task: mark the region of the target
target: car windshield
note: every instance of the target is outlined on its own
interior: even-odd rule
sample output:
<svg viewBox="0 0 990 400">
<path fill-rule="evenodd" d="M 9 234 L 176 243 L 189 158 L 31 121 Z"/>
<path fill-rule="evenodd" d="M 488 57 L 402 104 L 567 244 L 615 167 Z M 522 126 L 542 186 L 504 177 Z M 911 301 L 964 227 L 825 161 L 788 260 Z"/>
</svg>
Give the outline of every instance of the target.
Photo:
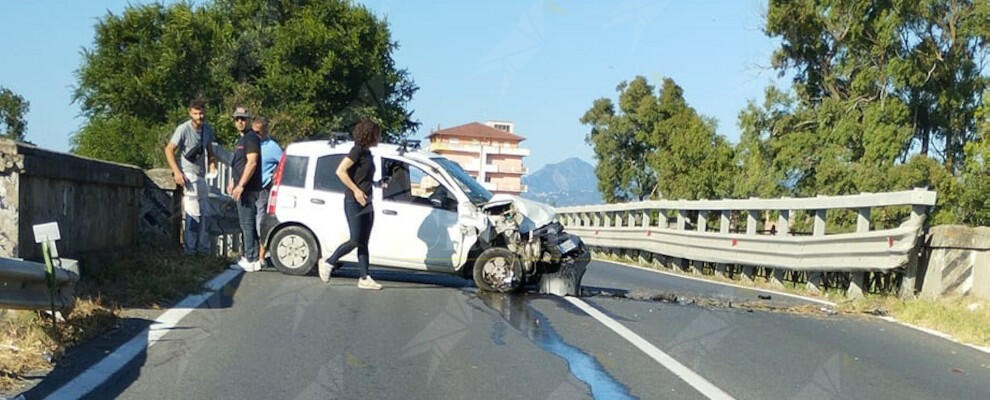
<svg viewBox="0 0 990 400">
<path fill-rule="evenodd" d="M 473 178 L 464 171 L 457 163 L 442 157 L 432 158 L 438 164 L 454 179 L 456 183 L 464 192 L 468 197 L 472 203 L 479 204 L 486 203 L 492 198 L 493 194 L 485 188 Z"/>
</svg>

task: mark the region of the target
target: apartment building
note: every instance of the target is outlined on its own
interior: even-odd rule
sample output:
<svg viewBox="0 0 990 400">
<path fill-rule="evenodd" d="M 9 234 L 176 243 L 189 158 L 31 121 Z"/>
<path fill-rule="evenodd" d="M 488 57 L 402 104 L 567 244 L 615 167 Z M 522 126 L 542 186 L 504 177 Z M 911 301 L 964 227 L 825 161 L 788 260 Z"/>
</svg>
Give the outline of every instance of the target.
<svg viewBox="0 0 990 400">
<path fill-rule="evenodd" d="M 514 123 L 505 121 L 488 121 L 484 123 L 474 122 L 445 129 L 437 129 L 427 136 L 429 143 L 429 150 L 456 162 L 481 184 L 494 193 L 503 193 L 517 195 L 527 190 L 521 182 L 521 177 L 528 172 L 522 159 L 530 154 L 529 150 L 518 146 L 525 138 L 514 134 Z"/>
</svg>

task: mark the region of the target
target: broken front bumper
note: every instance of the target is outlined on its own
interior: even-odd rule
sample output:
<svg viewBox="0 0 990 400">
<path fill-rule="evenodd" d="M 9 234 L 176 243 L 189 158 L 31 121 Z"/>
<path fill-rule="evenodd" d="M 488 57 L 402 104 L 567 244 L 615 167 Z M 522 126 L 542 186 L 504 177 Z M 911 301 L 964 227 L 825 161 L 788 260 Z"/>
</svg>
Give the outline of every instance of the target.
<svg viewBox="0 0 990 400">
<path fill-rule="evenodd" d="M 560 264 L 557 271 L 542 273 L 538 285 L 540 293 L 562 296 L 580 296 L 581 290 L 581 282 L 590 261 L 590 253 L 579 237 L 575 235 L 569 235 L 569 238 L 558 245 L 564 255 L 564 259 Z"/>
</svg>

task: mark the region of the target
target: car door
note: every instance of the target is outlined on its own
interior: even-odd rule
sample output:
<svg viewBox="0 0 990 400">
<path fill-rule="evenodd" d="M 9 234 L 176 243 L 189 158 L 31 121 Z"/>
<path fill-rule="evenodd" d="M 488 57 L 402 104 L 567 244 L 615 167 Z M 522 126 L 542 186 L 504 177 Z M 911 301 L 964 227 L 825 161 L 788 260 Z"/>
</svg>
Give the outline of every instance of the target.
<svg viewBox="0 0 990 400">
<path fill-rule="evenodd" d="M 451 271 L 459 258 L 460 229 L 458 225 L 457 202 L 447 187 L 433 174 L 420 165 L 396 158 L 383 157 L 380 165 L 382 181 L 379 204 L 376 205 L 376 219 L 370 246 L 371 254 L 382 257 L 384 264 L 424 270 Z"/>
<path fill-rule="evenodd" d="M 336 175 L 336 169 L 346 154 L 331 154 L 322 156 L 316 158 L 314 167 L 313 180 L 309 184 L 310 190 L 297 199 L 300 208 L 304 210 L 307 224 L 316 236 L 321 248 L 321 258 L 326 258 L 341 244 L 349 239 L 349 229 L 343 207 L 344 195 L 346 188 Z M 356 252 L 352 252 L 341 259 L 350 262 L 356 261 Z"/>
</svg>

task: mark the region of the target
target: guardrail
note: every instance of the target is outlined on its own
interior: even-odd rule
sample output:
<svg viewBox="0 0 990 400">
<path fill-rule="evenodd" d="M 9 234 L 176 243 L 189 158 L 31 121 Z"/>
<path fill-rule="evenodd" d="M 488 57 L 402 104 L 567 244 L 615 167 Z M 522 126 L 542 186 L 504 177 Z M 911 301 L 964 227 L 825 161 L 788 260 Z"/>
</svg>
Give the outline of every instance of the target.
<svg viewBox="0 0 990 400">
<path fill-rule="evenodd" d="M 704 263 L 715 263 L 716 272 L 725 273 L 728 265 L 739 266 L 742 279 L 752 279 L 755 267 L 773 269 L 767 279 L 779 285 L 785 271 L 807 272 L 807 287 L 812 290 L 819 290 L 824 272 L 850 272 L 847 295 L 857 298 L 868 283 L 866 273 L 888 271 L 905 266 L 901 287 L 901 295 L 913 294 L 915 287 L 917 240 L 924 223 L 927 208 L 935 204 L 936 192 L 918 189 L 908 191 L 808 198 L 678 201 L 648 201 L 618 204 L 562 207 L 557 209 L 558 217 L 569 232 L 579 235 L 590 247 L 637 250 L 656 256 L 651 261 L 668 261 L 681 266 L 688 260 Z M 898 226 L 890 229 L 870 230 L 871 209 L 889 206 L 911 206 L 910 217 Z M 856 212 L 857 228 L 855 232 L 826 234 L 827 213 L 831 210 L 850 210 Z M 792 216 L 798 211 L 805 211 L 813 217 L 811 236 L 798 236 L 791 233 Z M 758 218 L 766 213 L 779 215 L 770 234 L 757 228 L 761 222 Z M 718 221 L 708 219 L 711 214 L 717 215 Z M 745 226 L 744 233 L 737 232 L 739 226 Z"/>
<path fill-rule="evenodd" d="M 0 258 L 0 309 L 47 309 L 52 306 L 45 264 L 9 258 Z M 56 284 L 55 301 L 55 307 L 62 310 L 71 309 L 74 303 L 74 285 L 79 279 L 78 263 L 74 260 L 66 259 L 56 259 L 54 268 Z"/>
</svg>

